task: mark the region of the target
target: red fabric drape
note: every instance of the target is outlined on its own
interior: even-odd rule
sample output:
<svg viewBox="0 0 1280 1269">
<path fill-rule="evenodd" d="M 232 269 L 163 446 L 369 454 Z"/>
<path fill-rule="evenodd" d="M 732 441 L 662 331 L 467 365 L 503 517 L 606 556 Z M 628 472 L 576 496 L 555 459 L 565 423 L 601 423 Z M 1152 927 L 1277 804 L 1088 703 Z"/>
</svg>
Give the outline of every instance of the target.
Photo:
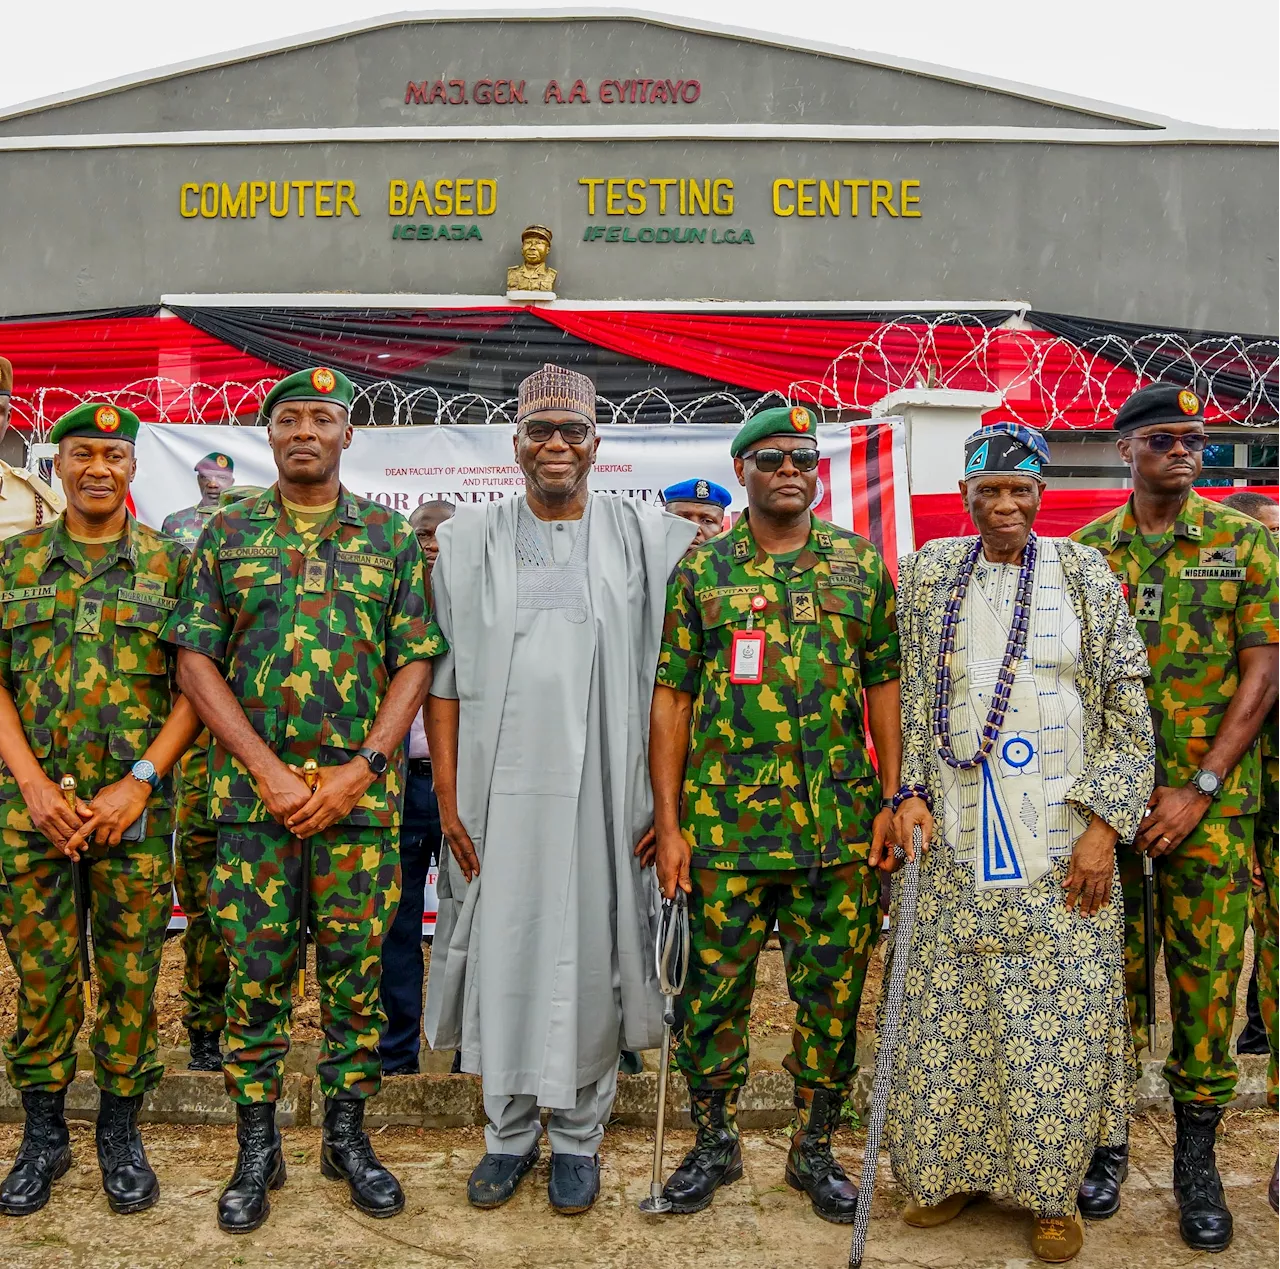
<svg viewBox="0 0 1280 1269">
<path fill-rule="evenodd" d="M 1118 506 L 1128 498 L 1130 491 L 1123 489 L 1085 490 L 1081 489 L 1048 489 L 1044 493 L 1035 526 L 1037 532 L 1046 536 L 1063 537 Z M 911 500 L 914 531 L 917 546 L 933 538 L 972 535 L 975 529 L 957 493 L 914 495 Z M 1205 497 L 1219 501 L 1230 494 L 1244 491 L 1240 487 L 1210 487 L 1197 490 Z M 1274 499 L 1280 496 L 1280 488 L 1275 485 L 1250 487 Z"/>
<path fill-rule="evenodd" d="M 227 385 L 250 386 L 263 379 L 279 378 L 281 369 L 209 336 L 177 317 L 143 316 L 0 323 L 0 352 L 14 363 L 15 425 L 30 426 L 24 405 L 43 393 L 45 417 L 55 417 L 90 394 L 112 394 L 118 403 L 135 411 L 145 421 L 155 421 L 163 409 L 170 422 L 189 404 L 191 418 L 199 418 L 215 397 L 223 397 L 235 408 L 238 393 Z"/>
</svg>

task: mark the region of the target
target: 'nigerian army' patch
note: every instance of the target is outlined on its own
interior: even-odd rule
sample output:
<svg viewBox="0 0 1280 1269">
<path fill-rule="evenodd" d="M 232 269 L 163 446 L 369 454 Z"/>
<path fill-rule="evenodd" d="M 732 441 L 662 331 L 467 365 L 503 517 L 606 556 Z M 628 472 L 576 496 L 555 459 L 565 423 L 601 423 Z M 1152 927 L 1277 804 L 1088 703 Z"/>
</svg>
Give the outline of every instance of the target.
<svg viewBox="0 0 1280 1269">
<path fill-rule="evenodd" d="M 119 600 L 123 603 L 130 603 L 149 606 L 166 611 L 171 611 L 175 609 L 178 601 L 173 597 L 169 597 L 151 590 L 136 590 L 120 588 L 118 592 Z"/>
<path fill-rule="evenodd" d="M 363 566 L 388 571 L 392 570 L 394 566 L 394 559 L 389 557 L 375 554 L 340 550 L 334 551 L 334 557 L 337 562 L 357 564 Z"/>
<path fill-rule="evenodd" d="M 1161 615 L 1163 585 L 1156 583 L 1139 583 L 1137 587 L 1136 603 L 1134 616 L 1136 620 L 1159 620 Z"/>
<path fill-rule="evenodd" d="M 1233 567 L 1221 566 L 1212 567 L 1184 567 L 1179 576 L 1184 580 L 1242 581 L 1246 578 L 1246 569 L 1242 566 Z"/>
<path fill-rule="evenodd" d="M 1201 566 L 1224 565 L 1235 565 L 1237 561 L 1237 552 L 1235 546 L 1220 546 L 1200 549 L 1198 562 Z"/>
</svg>

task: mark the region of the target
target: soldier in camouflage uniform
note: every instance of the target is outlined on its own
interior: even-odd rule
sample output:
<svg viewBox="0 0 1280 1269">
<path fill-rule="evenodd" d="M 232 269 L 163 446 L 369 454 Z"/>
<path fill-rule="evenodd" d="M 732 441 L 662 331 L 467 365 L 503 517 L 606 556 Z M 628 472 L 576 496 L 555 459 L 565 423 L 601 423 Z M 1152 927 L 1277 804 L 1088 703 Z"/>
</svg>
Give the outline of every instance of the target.
<svg viewBox="0 0 1280 1269">
<path fill-rule="evenodd" d="M 886 786 L 897 789 L 901 754 L 894 591 L 883 561 L 870 542 L 810 515 L 818 470 L 814 416 L 803 407 L 756 414 L 737 434 L 731 452 L 750 507 L 732 530 L 687 553 L 670 584 L 650 739 L 660 885 L 668 898 L 678 885 L 691 895 L 692 963 L 684 993 L 677 1061 L 689 1084 L 698 1140 L 664 1190 L 676 1213 L 707 1207 L 716 1189 L 743 1174 L 735 1106 L 748 1072 L 748 1025 L 757 958 L 777 918 L 797 1019 L 787 1067 L 795 1079 L 797 1116 L 785 1173 L 789 1185 L 807 1192 L 818 1215 L 836 1223 L 852 1222 L 857 1192 L 831 1154 L 830 1140 L 856 1072 L 856 1022 L 867 963 L 880 927 L 878 862 L 891 819 L 864 741 L 868 721 Z"/>
<path fill-rule="evenodd" d="M 339 484 L 340 457 L 352 438 L 349 411 L 354 389 L 345 376 L 322 367 L 290 376 L 271 389 L 263 408 L 280 481 L 258 498 L 231 504 L 214 514 L 200 542 L 166 637 L 179 647 L 179 678 L 213 736 L 209 810 L 219 829 L 211 898 L 230 963 L 224 1072 L 228 1092 L 237 1104 L 239 1152 L 236 1172 L 219 1201 L 218 1223 L 227 1232 L 247 1232 L 268 1216 L 267 1190 L 283 1184 L 285 1169 L 274 1113 L 289 1043 L 291 988 L 298 959 L 302 851 L 312 859 L 309 893 L 324 1037 L 317 1074 L 326 1100 L 320 1165 L 325 1176 L 346 1178 L 356 1205 L 370 1216 L 391 1216 L 404 1206 L 398 1181 L 378 1161 L 363 1130 L 363 1102 L 380 1088 L 380 945 L 399 899 L 398 834 L 401 765 L 394 756 L 430 683 L 430 659 L 445 647 L 427 606 L 422 555 L 408 523 L 398 514 L 351 494 Z M 320 762 L 319 782 L 312 794 L 297 771 L 309 757 Z"/>
<path fill-rule="evenodd" d="M 8 1080 L 22 1097 L 26 1125 L 17 1160 L 0 1187 L 0 1213 L 23 1216 L 41 1208 L 72 1160 L 63 1102 L 77 1065 L 75 1041 L 85 1016 L 79 971 L 74 869 L 84 878 L 99 994 L 90 1043 L 100 1099 L 96 1136 L 104 1189 L 113 1212 L 134 1212 L 154 1205 L 160 1192 L 135 1124 L 144 1093 L 162 1078 L 153 997 L 171 902 L 169 770 L 199 730 L 194 710 L 172 690 L 172 659 L 159 636 L 187 566 L 183 549 L 128 516 L 124 503 L 135 469 L 136 415 L 101 402 L 73 409 L 54 426 L 55 466 L 67 495 L 67 510 L 50 524 L 9 538 L 0 550 L 0 844 L 0 925 L 18 980 L 16 1029 L 5 1046 Z M 80 799 L 70 808 L 58 784 L 65 775 L 75 777 Z"/>
<path fill-rule="evenodd" d="M 210 734 L 205 729 L 178 765 L 176 780 L 175 890 L 187 924 L 183 935 L 184 967 L 182 994 L 186 1006 L 182 1020 L 188 1032 L 191 1058 L 187 1069 L 215 1072 L 223 1068 L 219 1040 L 226 1021 L 225 992 L 229 975 L 228 956 L 210 910 L 209 891 L 216 860 L 216 825 L 208 814 Z M 262 494 L 257 486 L 239 485 L 223 489 L 216 505 L 223 507 Z M 198 523 L 202 530 L 207 518 L 203 516 Z"/>
<path fill-rule="evenodd" d="M 228 455 L 218 452 L 211 452 L 198 461 L 194 469 L 201 498 L 197 504 L 172 513 L 165 518 L 160 528 L 163 534 L 174 537 L 189 548 L 193 547 L 210 518 L 220 505 L 220 495 L 234 485 L 234 462 Z"/>
<path fill-rule="evenodd" d="M 1152 675 L 1147 690 L 1157 739 L 1157 784 L 1134 850 L 1122 853 L 1129 993 L 1134 1021 L 1145 1014 L 1140 850 L 1155 858 L 1158 929 L 1149 936 L 1164 945 L 1174 1036 L 1164 1072 L 1174 1098 L 1177 1129 L 1173 1174 L 1183 1240 L 1197 1250 L 1220 1251 L 1230 1243 L 1233 1227 L 1213 1155 L 1216 1128 L 1235 1091 L 1237 1069 L 1229 1047 L 1246 929 L 1261 771 L 1255 739 L 1276 697 L 1278 632 L 1276 552 L 1264 527 L 1193 492 L 1205 441 L 1201 403 L 1194 391 L 1156 383 L 1135 393 L 1117 413 L 1118 449 L 1132 471 L 1134 492 L 1124 506 L 1077 531 L 1075 539 L 1100 550 L 1125 586 L 1139 631 L 1148 646 Z M 1114 1212 L 1127 1164 L 1127 1146 L 1099 1147 L 1080 1194 L 1085 1216 Z"/>
</svg>

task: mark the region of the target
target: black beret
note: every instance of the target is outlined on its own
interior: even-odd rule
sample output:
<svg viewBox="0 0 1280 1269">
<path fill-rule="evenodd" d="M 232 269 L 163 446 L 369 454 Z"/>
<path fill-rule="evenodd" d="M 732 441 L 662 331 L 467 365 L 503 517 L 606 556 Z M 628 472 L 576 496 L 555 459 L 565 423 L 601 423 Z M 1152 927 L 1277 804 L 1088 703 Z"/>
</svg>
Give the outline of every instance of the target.
<svg viewBox="0 0 1280 1269">
<path fill-rule="evenodd" d="M 1202 401 L 1195 391 L 1175 384 L 1155 383 L 1138 390 L 1128 398 L 1117 413 L 1113 426 L 1118 431 L 1127 431 L 1135 428 L 1162 423 L 1204 422 Z"/>
</svg>

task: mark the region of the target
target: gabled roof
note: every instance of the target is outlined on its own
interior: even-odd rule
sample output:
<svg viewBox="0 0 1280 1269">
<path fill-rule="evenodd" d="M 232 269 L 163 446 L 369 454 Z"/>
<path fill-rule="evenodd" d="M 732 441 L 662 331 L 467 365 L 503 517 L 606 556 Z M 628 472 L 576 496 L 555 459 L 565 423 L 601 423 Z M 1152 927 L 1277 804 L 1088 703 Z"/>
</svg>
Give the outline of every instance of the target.
<svg viewBox="0 0 1280 1269">
<path fill-rule="evenodd" d="M 399 26 L 450 23 L 557 23 L 577 26 L 594 23 L 633 23 L 680 34 L 771 50 L 770 56 L 806 54 L 825 63 L 859 66 L 969 91 L 974 100 L 1002 99 L 1010 109 L 1025 109 L 1026 123 L 1013 122 L 1011 126 L 1146 130 L 1165 135 L 1161 139 L 1263 141 L 1274 139 L 1274 133 L 1209 128 L 1126 107 L 918 61 L 640 10 L 604 8 L 590 11 L 549 9 L 431 12 L 390 14 L 116 78 L 83 88 L 0 109 L 0 131 L 9 136 L 37 136 L 48 131 L 79 134 L 140 132 L 154 129 L 113 123 L 111 109 L 102 110 L 100 128 L 74 107 L 93 101 L 106 108 L 150 87 L 198 77 L 207 72 L 243 68 L 251 71 L 254 62 L 361 37 Z M 162 125 L 184 133 L 203 125 L 181 120 L 181 102 L 172 105 L 175 118 Z M 298 126 L 297 121 L 267 120 L 242 127 Z M 354 122 L 399 124 L 406 121 L 368 119 Z M 947 119 L 928 119 L 929 123 L 945 124 Z"/>
</svg>

